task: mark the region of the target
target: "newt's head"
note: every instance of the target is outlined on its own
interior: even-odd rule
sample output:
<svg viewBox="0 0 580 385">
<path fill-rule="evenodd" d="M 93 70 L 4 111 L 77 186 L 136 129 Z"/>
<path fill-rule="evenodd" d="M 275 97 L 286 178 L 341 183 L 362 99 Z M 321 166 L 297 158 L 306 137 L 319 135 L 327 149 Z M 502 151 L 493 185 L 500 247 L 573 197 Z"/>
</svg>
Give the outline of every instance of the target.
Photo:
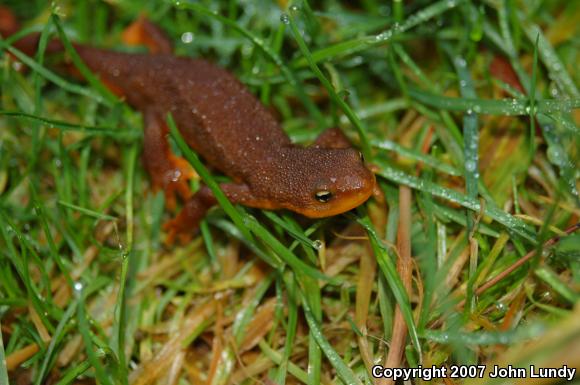
<svg viewBox="0 0 580 385">
<path fill-rule="evenodd" d="M 292 148 L 278 154 L 279 159 L 268 168 L 272 171 L 270 184 L 267 194 L 282 207 L 312 218 L 318 218 L 336 215 L 350 210 L 365 202 L 372 194 L 375 187 L 375 176 L 365 165 L 364 160 L 360 152 L 351 148 L 337 149 L 310 148 Z"/>
</svg>

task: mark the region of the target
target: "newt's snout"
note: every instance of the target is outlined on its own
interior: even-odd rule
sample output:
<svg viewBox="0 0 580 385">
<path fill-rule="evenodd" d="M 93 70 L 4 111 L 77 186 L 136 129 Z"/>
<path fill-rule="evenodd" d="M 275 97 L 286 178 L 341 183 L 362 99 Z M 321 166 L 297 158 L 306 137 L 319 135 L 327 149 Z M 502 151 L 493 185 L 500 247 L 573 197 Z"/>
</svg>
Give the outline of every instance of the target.
<svg viewBox="0 0 580 385">
<path fill-rule="evenodd" d="M 314 197 L 317 203 L 299 212 L 307 217 L 316 218 L 328 217 L 346 212 L 362 204 L 370 198 L 374 190 L 376 181 L 374 174 L 365 168 L 357 175 L 352 175 L 343 179 L 344 183 L 340 184 L 336 184 L 335 188 L 331 188 L 328 192 L 320 193 L 320 191 L 314 193 Z"/>
</svg>

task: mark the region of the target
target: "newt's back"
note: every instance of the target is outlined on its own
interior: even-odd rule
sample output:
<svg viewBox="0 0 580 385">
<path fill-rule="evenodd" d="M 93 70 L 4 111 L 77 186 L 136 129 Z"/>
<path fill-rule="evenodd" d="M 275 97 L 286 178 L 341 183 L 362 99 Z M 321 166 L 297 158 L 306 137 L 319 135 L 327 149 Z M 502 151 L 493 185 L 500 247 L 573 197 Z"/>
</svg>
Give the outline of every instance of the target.
<svg viewBox="0 0 580 385">
<path fill-rule="evenodd" d="M 180 131 L 188 143 L 214 166 L 230 176 L 243 178 L 249 172 L 254 172 L 261 162 L 267 161 L 268 154 L 283 146 L 290 146 L 290 141 L 270 112 L 231 74 L 207 61 L 174 56 L 170 54 L 127 54 L 77 45 L 78 53 L 88 66 L 108 85 L 114 90 L 122 92 L 128 102 L 141 111 L 154 109 L 164 116 L 168 113 L 172 114 Z"/>
</svg>

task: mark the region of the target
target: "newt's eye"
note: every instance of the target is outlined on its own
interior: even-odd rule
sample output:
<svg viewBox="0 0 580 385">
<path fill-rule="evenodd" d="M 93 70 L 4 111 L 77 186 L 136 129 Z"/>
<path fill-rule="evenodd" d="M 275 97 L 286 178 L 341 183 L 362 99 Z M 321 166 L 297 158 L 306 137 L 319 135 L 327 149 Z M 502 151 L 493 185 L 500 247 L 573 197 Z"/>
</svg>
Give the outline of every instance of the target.
<svg viewBox="0 0 580 385">
<path fill-rule="evenodd" d="M 322 191 L 317 191 L 315 194 L 315 199 L 322 203 L 326 203 L 332 198 L 332 194 L 330 191 L 324 190 L 320 190 Z"/>
</svg>

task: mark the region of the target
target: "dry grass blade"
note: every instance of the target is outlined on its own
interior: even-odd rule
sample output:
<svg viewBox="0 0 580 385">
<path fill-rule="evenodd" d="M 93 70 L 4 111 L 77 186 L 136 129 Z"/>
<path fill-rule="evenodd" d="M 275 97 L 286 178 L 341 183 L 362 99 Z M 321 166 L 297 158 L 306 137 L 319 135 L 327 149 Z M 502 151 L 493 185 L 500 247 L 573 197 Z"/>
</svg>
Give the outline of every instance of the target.
<svg viewBox="0 0 580 385">
<path fill-rule="evenodd" d="M 484 283 L 475 290 L 475 295 L 480 295 L 493 286 L 508 276 L 513 272 L 524 264 L 532 259 L 537 253 L 537 249 L 534 249 L 521 258 L 497 275 Z M 551 238 L 543 244 L 542 249 L 552 246 L 560 240 L 561 236 L 556 236 Z M 566 235 L 574 233 L 576 230 L 580 229 L 580 222 L 564 230 L 564 232 Z M 462 300 L 458 305 L 458 307 L 464 306 L 466 300 Z"/>
<path fill-rule="evenodd" d="M 410 296 L 412 289 L 412 273 L 411 244 L 411 189 L 405 186 L 401 186 L 399 192 L 399 203 L 400 219 L 398 229 L 397 245 L 398 255 L 397 268 L 407 292 Z M 383 366 L 386 368 L 396 368 L 401 366 L 401 360 L 405 349 L 407 337 L 407 328 L 401 312 L 397 305 L 394 318 L 392 337 L 389 350 Z M 394 383 L 393 379 L 383 378 L 378 383 L 382 385 L 390 385 Z"/>
</svg>

